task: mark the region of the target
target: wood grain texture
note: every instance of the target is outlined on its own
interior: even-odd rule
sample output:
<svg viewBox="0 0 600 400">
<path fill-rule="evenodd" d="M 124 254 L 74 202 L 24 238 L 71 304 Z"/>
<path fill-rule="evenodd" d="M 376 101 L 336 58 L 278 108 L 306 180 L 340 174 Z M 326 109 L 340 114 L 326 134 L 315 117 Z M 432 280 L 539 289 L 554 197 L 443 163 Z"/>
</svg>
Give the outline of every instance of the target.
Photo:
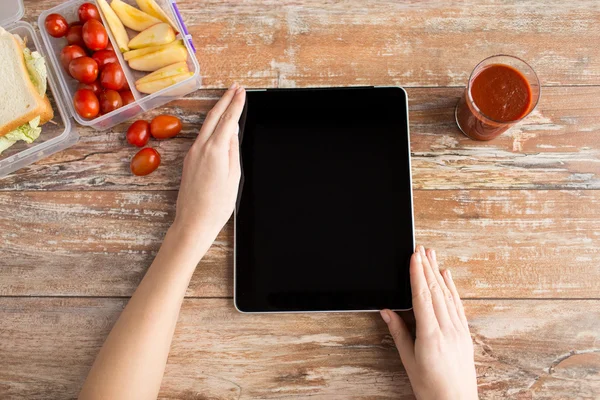
<svg viewBox="0 0 600 400">
<path fill-rule="evenodd" d="M 211 1 L 178 0 L 178 6 L 193 37 L 206 88 L 224 88 L 234 80 L 251 87 L 286 87 L 348 85 L 456 86 L 464 85 L 475 65 L 484 58 L 496 54 L 511 54 L 530 61 L 544 85 L 600 85 L 600 49 L 596 42 L 600 36 L 600 4 L 595 0 L 580 0 L 575 2 L 520 0 L 498 2 L 493 0 L 446 2 L 442 0 L 410 0 L 406 1 L 352 0 L 347 1 L 295 0 Z M 61 0 L 25 0 L 26 20 L 36 21 L 40 12 L 61 3 Z"/>
<path fill-rule="evenodd" d="M 413 185 L 419 189 L 515 189 L 519 188 L 536 189 L 600 189 L 600 105 L 597 101 L 600 96 L 600 87 L 545 88 L 537 110 L 521 124 L 493 141 L 487 142 L 472 141 L 460 133 L 454 121 L 454 107 L 462 90 L 457 88 L 425 89 L 408 89 L 410 111 L 411 145 L 413 156 Z M 142 118 L 150 119 L 160 113 L 171 113 L 179 116 L 184 122 L 184 132 L 179 138 L 152 144 L 158 148 L 163 160 L 161 167 L 153 174 L 145 177 L 134 177 L 129 170 L 129 160 L 135 153 L 135 149 L 125 143 L 126 123 L 108 132 L 97 132 L 80 126 L 81 140 L 77 145 L 28 167 L 0 180 L 0 191 L 31 190 L 178 190 L 183 159 L 202 123 L 206 114 L 220 96 L 221 91 L 200 91 L 160 109 L 144 114 Z"/>
<path fill-rule="evenodd" d="M 257 1 L 241 3 L 231 0 L 206 2 L 199 10 L 192 1 L 184 2 L 182 8 L 198 49 L 197 56 L 204 68 L 204 84 L 208 87 L 223 87 L 235 79 L 254 87 L 287 87 L 349 85 L 456 86 L 465 85 L 471 71 L 479 61 L 493 54 L 511 54 L 530 61 L 544 85 L 598 84 L 600 80 L 600 65 L 597 42 L 600 32 L 600 7 L 597 1 L 591 0 L 568 3 L 558 0 L 541 2 L 533 1 L 469 1 L 457 3 L 438 1 L 294 1 Z"/>
<path fill-rule="evenodd" d="M 175 215 L 176 192 L 131 193 L 107 192 L 65 192 L 47 193 L 25 192 L 0 195 L 0 210 L 13 210 L 0 213 L 0 253 L 4 255 L 0 272 L 0 295 L 66 295 L 116 296 L 131 295 L 156 255 L 165 234 Z M 233 233 L 229 225 L 219 236 L 201 263 L 201 267 L 192 279 L 190 294 L 198 293 L 204 296 L 224 296 L 230 293 Z"/>
<path fill-rule="evenodd" d="M 596 43 L 600 33 L 600 6 L 596 0 L 580 0 L 576 2 L 521 0 L 498 2 L 492 0 L 451 3 L 438 0 L 384 1 L 373 0 L 331 1 L 303 0 L 207 1 L 179 0 L 178 4 L 198 50 L 197 57 L 202 67 L 205 88 L 224 88 L 234 79 L 252 87 L 286 87 L 348 85 L 458 86 L 465 84 L 474 66 L 485 57 L 496 54 L 511 54 L 529 61 L 545 85 L 579 85 L 600 84 L 600 49 Z M 39 11 L 61 1 L 30 1 L 26 3 L 29 18 L 37 18 Z"/>
<path fill-rule="evenodd" d="M 412 399 L 411 389 L 385 325 L 377 314 L 358 314 L 246 315 L 235 312 L 231 301 L 224 299 L 188 299 L 184 303 L 176 331 L 160 396 L 164 399 L 273 399 L 296 398 L 335 399 Z M 466 308 L 476 349 L 476 364 L 481 399 L 595 399 L 600 392 L 598 345 L 600 338 L 600 301 L 586 301 L 466 300 Z M 100 346 L 125 304 L 125 299 L 0 299 L 0 364 L 11 368 L 0 368 L 0 398 L 19 399 L 71 399 L 75 397 Z"/>
<path fill-rule="evenodd" d="M 136 151 L 124 142 L 125 123 L 106 133 L 80 127 L 80 143 L 0 180 L 0 399 L 74 399 L 93 360 L 127 299 L 107 296 L 130 296 L 151 262 L 172 219 L 183 159 L 209 110 L 232 80 L 249 87 L 279 87 L 397 85 L 409 87 L 417 241 L 437 247 L 442 267 L 450 267 L 463 297 L 489 297 L 465 301 L 476 349 L 476 362 L 481 399 L 598 399 L 600 395 L 600 230 L 600 46 L 600 3 L 596 1 L 532 0 L 402 1 L 231 0 L 177 1 L 193 36 L 205 89 L 142 116 L 146 119 L 163 112 L 180 116 L 186 125 L 181 137 L 157 144 L 164 163 L 154 174 L 140 179 L 129 174 L 129 160 Z M 234 311 L 231 299 L 188 298 L 183 305 L 160 399 L 413 399 L 410 387 L 384 323 L 374 314 L 243 315 Z M 539 107 L 526 121 L 492 142 L 473 142 L 460 134 L 454 122 L 454 107 L 476 62 L 499 52 L 519 56 L 532 64 L 544 86 Z M 232 223 L 227 224 L 194 275 L 187 296 L 228 297 L 232 295 Z M 36 24 L 39 13 L 59 4 L 63 0 L 25 0 L 25 20 Z M 16 296 L 102 296 L 98 298 L 34 298 Z"/>
<path fill-rule="evenodd" d="M 441 265 L 452 269 L 455 279 L 463 297 L 508 298 L 600 298 L 600 191 L 464 191 L 418 191 L 414 193 L 416 234 L 418 242 L 433 246 L 438 250 Z M 137 192 L 26 192 L 0 194 L 0 253 L 5 255 L 0 270 L 0 295 L 71 296 L 130 296 L 153 259 L 174 216 L 176 192 L 141 193 Z M 231 222 L 221 233 L 194 275 L 187 295 L 200 297 L 232 297 L 233 231 Z"/>
</svg>

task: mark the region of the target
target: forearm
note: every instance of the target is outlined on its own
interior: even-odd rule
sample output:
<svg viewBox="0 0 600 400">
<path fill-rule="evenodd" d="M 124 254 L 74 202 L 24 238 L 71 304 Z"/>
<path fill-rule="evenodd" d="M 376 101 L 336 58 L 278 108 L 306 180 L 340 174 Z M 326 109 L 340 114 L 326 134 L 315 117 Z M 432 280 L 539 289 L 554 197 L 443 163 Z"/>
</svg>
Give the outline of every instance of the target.
<svg viewBox="0 0 600 400">
<path fill-rule="evenodd" d="M 198 262 L 209 248 L 215 237 L 192 237 L 181 232 L 176 225 L 169 230 L 157 256 L 109 335 L 100 352 L 90 372 L 80 395 L 80 399 L 132 399 L 155 399 L 158 394 L 172 339 L 182 302 L 190 280 Z"/>
<path fill-rule="evenodd" d="M 245 91 L 234 84 L 223 96 L 208 115 L 198 136 L 185 158 L 177 205 L 176 221 L 168 232 L 157 256 L 109 335 L 94 363 L 80 394 L 80 399 L 141 399 L 156 399 L 158 394 L 178 316 L 185 293 L 196 266 L 234 210 L 241 174 L 239 153 L 238 122 L 245 105 Z"/>
</svg>

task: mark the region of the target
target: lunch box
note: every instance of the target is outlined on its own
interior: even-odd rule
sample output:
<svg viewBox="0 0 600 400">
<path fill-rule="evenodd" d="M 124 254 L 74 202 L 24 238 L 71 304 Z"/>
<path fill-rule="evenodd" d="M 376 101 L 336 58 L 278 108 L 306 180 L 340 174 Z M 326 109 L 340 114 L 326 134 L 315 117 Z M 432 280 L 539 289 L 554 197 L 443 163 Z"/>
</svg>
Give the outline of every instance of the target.
<svg viewBox="0 0 600 400">
<path fill-rule="evenodd" d="M 131 70 L 118 49 L 116 53 L 136 102 L 91 120 L 84 119 L 75 112 L 72 99 L 79 83 L 69 76 L 60 63 L 60 52 L 67 43 L 65 38 L 53 38 L 45 30 L 45 19 L 49 14 L 58 13 L 65 17 L 69 23 L 78 20 L 78 8 L 85 2 L 93 3 L 100 9 L 95 0 L 70 0 L 42 13 L 38 19 L 39 35 L 32 25 L 21 20 L 24 14 L 23 0 L 2 0 L 2 7 L 0 11 L 0 25 L 9 32 L 17 35 L 26 40 L 27 46 L 31 51 L 37 51 L 45 57 L 48 70 L 48 88 L 47 93 L 54 111 L 54 119 L 42 126 L 41 136 L 30 145 L 20 140 L 0 155 L 0 178 L 50 155 L 70 147 L 79 140 L 77 124 L 91 127 L 97 130 L 105 130 L 125 121 L 134 118 L 140 114 L 163 105 L 197 90 L 201 85 L 200 66 L 195 56 L 195 50 L 191 38 L 177 8 L 175 0 L 156 0 L 159 5 L 171 18 L 175 23 L 179 31 L 178 39 L 182 39 L 189 55 L 187 62 L 189 69 L 193 74 L 190 78 L 152 94 L 141 93 L 135 89 L 135 81 L 148 73 Z M 113 48 L 119 48 L 101 11 L 103 23 L 106 28 Z M 138 33 L 127 29 L 130 40 Z M 131 5 L 136 6 L 135 0 L 122 0 Z"/>
</svg>

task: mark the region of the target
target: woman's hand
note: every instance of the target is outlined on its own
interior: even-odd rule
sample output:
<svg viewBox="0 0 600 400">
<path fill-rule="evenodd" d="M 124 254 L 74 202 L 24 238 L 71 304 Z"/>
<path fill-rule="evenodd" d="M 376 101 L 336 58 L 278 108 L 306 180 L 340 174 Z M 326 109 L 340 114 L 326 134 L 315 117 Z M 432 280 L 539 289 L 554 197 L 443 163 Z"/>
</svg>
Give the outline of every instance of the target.
<svg viewBox="0 0 600 400">
<path fill-rule="evenodd" d="M 174 226 L 181 235 L 195 237 L 200 234 L 210 237 L 212 242 L 232 214 L 237 196 L 241 172 L 239 152 L 239 120 L 245 104 L 245 90 L 235 83 L 223 96 L 208 114 L 196 140 L 185 158 Z"/>
<path fill-rule="evenodd" d="M 418 246 L 411 259 L 410 272 L 414 311 L 416 322 L 416 340 L 413 339 L 403 320 L 395 313 L 389 310 L 381 310 L 382 317 L 389 327 L 412 385 L 415 396 L 420 400 L 436 399 L 469 400 L 478 398 L 473 346 L 462 303 L 449 271 L 445 270 L 443 275 L 439 272 L 435 251 Z"/>
<path fill-rule="evenodd" d="M 209 248 L 219 231 L 231 215 L 235 204 L 240 176 L 240 166 L 238 136 L 238 124 L 245 102 L 245 91 L 234 84 L 224 95 L 208 115 L 196 141 L 186 156 L 177 207 L 176 219 L 155 259 L 106 340 L 82 388 L 79 399 L 157 399 L 179 313 L 188 286 L 198 262 Z"/>
</svg>

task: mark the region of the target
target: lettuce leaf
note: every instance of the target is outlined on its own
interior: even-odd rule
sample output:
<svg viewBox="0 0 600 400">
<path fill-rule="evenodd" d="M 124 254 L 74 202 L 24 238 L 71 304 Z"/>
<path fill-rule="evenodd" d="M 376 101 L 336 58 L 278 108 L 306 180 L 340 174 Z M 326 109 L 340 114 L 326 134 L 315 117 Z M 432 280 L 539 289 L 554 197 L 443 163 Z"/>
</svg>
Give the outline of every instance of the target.
<svg viewBox="0 0 600 400">
<path fill-rule="evenodd" d="M 25 41 L 18 36 L 15 35 L 23 49 L 23 54 L 28 73 L 31 81 L 38 92 L 42 97 L 46 95 L 48 74 L 46 62 L 42 55 L 36 51 L 32 51 L 26 47 Z M 42 130 L 40 126 L 40 117 L 38 116 L 29 122 L 12 131 L 0 138 L 0 154 L 20 140 L 31 143 L 38 138 Z"/>
<path fill-rule="evenodd" d="M 2 152 L 10 147 L 16 143 L 15 141 L 11 141 L 4 138 L 5 137 L 0 137 L 0 154 L 2 154 Z"/>
<path fill-rule="evenodd" d="M 5 150 L 14 145 L 17 141 L 22 140 L 28 143 L 31 143 L 38 138 L 42 130 L 43 129 L 39 126 L 40 120 L 39 116 L 28 123 L 23 125 L 15 130 L 11 131 L 6 135 L 0 138 L 0 154 Z"/>
<path fill-rule="evenodd" d="M 31 52 L 29 48 L 24 48 L 23 51 L 25 61 L 29 74 L 31 80 L 36 89 L 37 89 L 40 96 L 45 96 L 47 88 L 47 79 L 48 75 L 45 60 L 38 51 Z"/>
</svg>

